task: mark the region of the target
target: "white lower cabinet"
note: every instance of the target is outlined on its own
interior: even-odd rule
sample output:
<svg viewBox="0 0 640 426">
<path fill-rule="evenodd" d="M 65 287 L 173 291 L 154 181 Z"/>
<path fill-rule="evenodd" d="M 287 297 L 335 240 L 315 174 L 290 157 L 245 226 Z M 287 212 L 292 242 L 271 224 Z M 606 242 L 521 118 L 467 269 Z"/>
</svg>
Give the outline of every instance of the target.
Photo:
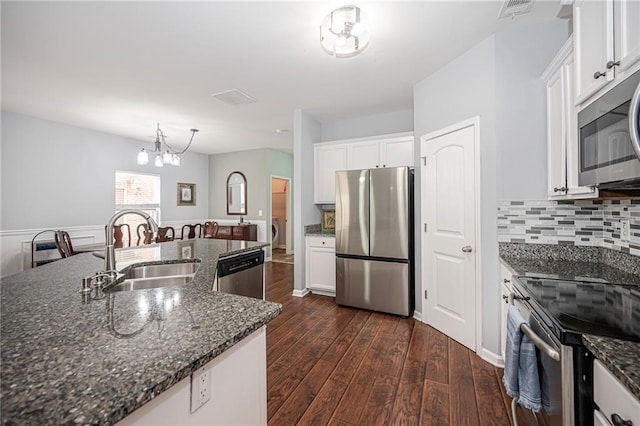
<svg viewBox="0 0 640 426">
<path fill-rule="evenodd" d="M 306 236 L 306 287 L 314 293 L 335 297 L 336 285 L 336 276 L 335 237 L 310 236 Z"/>
<path fill-rule="evenodd" d="M 593 380 L 594 402 L 598 408 L 594 412 L 594 424 L 610 426 L 614 424 L 635 425 L 640 425 L 640 401 L 599 361 L 595 359 L 593 370 Z"/>
<path fill-rule="evenodd" d="M 511 279 L 512 281 L 512 273 L 502 264 L 500 264 L 501 297 L 500 301 L 501 305 L 501 330 L 500 347 L 502 359 L 504 360 L 505 354 L 507 322 L 506 324 L 509 298 L 512 287 Z"/>
</svg>

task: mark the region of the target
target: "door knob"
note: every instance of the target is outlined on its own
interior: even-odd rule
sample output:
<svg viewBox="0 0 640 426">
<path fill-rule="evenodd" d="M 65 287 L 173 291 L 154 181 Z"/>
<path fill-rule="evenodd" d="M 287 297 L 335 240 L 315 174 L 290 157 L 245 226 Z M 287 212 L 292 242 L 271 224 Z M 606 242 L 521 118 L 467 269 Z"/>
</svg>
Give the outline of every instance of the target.
<svg viewBox="0 0 640 426">
<path fill-rule="evenodd" d="M 463 247 L 462 248 L 462 252 L 463 252 L 467 253 L 472 252 L 472 247 L 468 245 Z"/>
</svg>

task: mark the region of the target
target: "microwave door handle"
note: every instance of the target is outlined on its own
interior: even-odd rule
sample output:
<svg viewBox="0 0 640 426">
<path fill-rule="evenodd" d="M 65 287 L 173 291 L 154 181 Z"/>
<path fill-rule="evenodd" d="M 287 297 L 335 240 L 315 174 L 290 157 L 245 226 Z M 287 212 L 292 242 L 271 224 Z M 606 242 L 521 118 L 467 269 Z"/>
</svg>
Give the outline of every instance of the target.
<svg viewBox="0 0 640 426">
<path fill-rule="evenodd" d="M 631 100 L 629 111 L 629 127 L 631 140 L 633 148 L 639 160 L 640 160 L 640 91 L 640 84 L 639 84 Z"/>
</svg>

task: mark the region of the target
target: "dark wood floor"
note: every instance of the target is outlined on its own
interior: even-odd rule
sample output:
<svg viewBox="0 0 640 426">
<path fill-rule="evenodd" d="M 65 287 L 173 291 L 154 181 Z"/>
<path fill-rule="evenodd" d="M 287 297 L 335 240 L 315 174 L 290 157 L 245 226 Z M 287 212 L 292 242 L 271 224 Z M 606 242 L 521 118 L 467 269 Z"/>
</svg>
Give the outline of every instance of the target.
<svg viewBox="0 0 640 426">
<path fill-rule="evenodd" d="M 501 384 L 502 370 L 484 361 L 471 351 L 429 326 L 414 320 L 361 310 L 338 307 L 333 298 L 315 295 L 299 298 L 291 296 L 293 285 L 293 265 L 269 262 L 266 266 L 267 299 L 283 304 L 284 312 L 267 326 L 267 353 L 268 425 L 308 425 L 510 425 L 510 399 L 505 395 Z"/>
</svg>

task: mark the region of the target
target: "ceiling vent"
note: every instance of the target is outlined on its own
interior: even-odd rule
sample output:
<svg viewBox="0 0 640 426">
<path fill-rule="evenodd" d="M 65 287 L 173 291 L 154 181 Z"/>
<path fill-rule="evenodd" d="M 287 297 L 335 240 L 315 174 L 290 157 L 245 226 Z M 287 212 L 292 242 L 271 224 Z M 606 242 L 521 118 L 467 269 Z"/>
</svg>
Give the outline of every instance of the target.
<svg viewBox="0 0 640 426">
<path fill-rule="evenodd" d="M 230 105 L 237 106 L 250 104 L 256 102 L 256 99 L 237 89 L 233 89 L 231 90 L 225 91 L 214 94 L 211 96 L 221 101 Z"/>
<path fill-rule="evenodd" d="M 532 8 L 533 4 L 533 0 L 505 0 L 498 17 L 499 19 L 506 18 L 513 18 L 518 15 L 530 12 Z"/>
</svg>

